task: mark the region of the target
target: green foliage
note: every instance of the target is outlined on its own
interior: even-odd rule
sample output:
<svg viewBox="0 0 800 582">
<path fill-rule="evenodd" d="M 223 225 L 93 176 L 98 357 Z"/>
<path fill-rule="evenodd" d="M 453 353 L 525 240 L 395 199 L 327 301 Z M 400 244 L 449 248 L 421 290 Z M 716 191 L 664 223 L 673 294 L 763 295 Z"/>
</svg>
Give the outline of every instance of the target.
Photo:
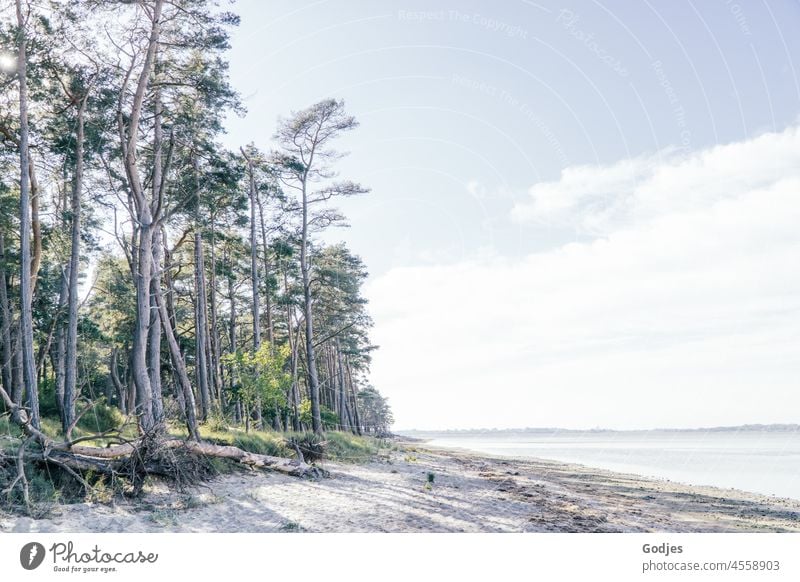
<svg viewBox="0 0 800 582">
<path fill-rule="evenodd" d="M 337 414 L 322 404 L 320 406 L 320 413 L 324 430 L 326 429 L 336 428 L 339 424 L 339 418 Z M 311 402 L 308 398 L 303 398 L 298 408 L 301 422 L 308 425 L 312 425 Z"/>
<path fill-rule="evenodd" d="M 0 416 L 0 452 L 15 450 L 19 443 L 19 438 L 22 433 L 20 429 L 10 421 L 7 415 L 5 416 Z"/>
<path fill-rule="evenodd" d="M 55 378 L 47 378 L 39 383 L 40 414 L 43 416 L 57 417 L 59 413 L 56 401 L 55 388 Z"/>
<path fill-rule="evenodd" d="M 393 422 L 393 416 L 387 399 L 380 394 L 373 386 L 368 386 L 359 391 L 358 395 L 359 409 L 361 413 L 362 423 L 367 430 L 378 435 L 383 435 L 389 433 L 390 426 Z"/>
<path fill-rule="evenodd" d="M 305 424 L 310 425 L 312 421 L 311 406 L 311 402 L 308 398 L 303 398 L 300 403 L 298 409 L 299 411 L 300 421 Z"/>
<path fill-rule="evenodd" d="M 208 429 L 213 432 L 228 432 L 229 428 L 227 423 L 223 415 L 221 415 L 218 411 L 214 411 L 208 417 L 205 424 Z"/>
<path fill-rule="evenodd" d="M 225 114 L 242 106 L 228 79 L 228 29 L 238 18 L 205 1 L 179 3 L 166 7 L 157 63 L 150 72 L 134 158 L 151 194 L 159 189 L 161 217 L 154 235 L 163 248 L 154 266 L 173 330 L 191 376 L 198 368 L 196 312 L 200 295 L 193 278 L 195 268 L 207 269 L 207 290 L 216 293 L 216 310 L 207 330 L 214 344 L 211 368 L 224 376 L 203 431 L 215 440 L 259 453 L 294 456 L 282 437 L 266 431 L 247 435 L 229 426 L 233 418 L 251 420 L 257 404 L 262 417 L 278 426 L 296 410 L 288 405 L 289 390 L 308 397 L 309 358 L 301 349 L 289 366 L 289 340 L 301 338 L 299 313 L 306 307 L 317 332 L 311 341 L 320 346 L 319 371 L 329 405 L 345 392 L 348 398 L 364 385 L 372 347 L 367 333 L 372 324 L 360 289 L 368 274 L 363 262 L 343 244 L 329 245 L 318 239 L 302 240 L 290 224 L 300 209 L 284 178 L 297 185 L 302 172 L 317 203 L 336 197 L 365 193 L 367 189 L 351 181 L 330 180 L 337 155 L 328 147 L 335 136 L 358 126 L 341 101 L 326 99 L 294 115 L 278 128 L 278 145 L 283 154 L 270 161 L 263 155 L 255 176 L 261 236 L 254 249 L 266 275 L 255 292 L 271 302 L 271 342 L 254 351 L 235 351 L 236 346 L 249 346 L 251 328 L 250 243 L 243 234 L 250 225 L 245 168 L 239 155 L 220 143 Z M 135 416 L 128 426 L 114 404 L 127 408 L 120 400 L 132 387 L 132 340 L 137 321 L 159 314 L 151 309 L 137 309 L 135 287 L 142 274 L 136 253 L 139 221 L 118 132 L 118 114 L 127 121 L 133 88 L 123 76 L 128 64 L 141 64 L 143 43 L 118 64 L 116 50 L 92 39 L 98 24 L 112 17 L 119 25 L 114 32 L 138 39 L 148 21 L 136 3 L 58 2 L 47 7 L 31 5 L 27 28 L 30 136 L 36 147 L 35 164 L 42 187 L 38 196 L 41 255 L 32 310 L 34 351 L 41 362 L 39 395 L 43 431 L 54 439 L 63 439 L 56 389 L 68 313 L 64 281 L 71 256 L 78 258 L 82 302 L 78 313 L 77 410 L 86 410 L 71 436 L 93 438 L 85 444 L 105 447 L 110 440 L 93 434 L 120 428 L 124 437 L 136 437 Z M 19 317 L 19 168 L 11 146 L 0 158 L 0 231 L 4 236 L 3 268 L 12 316 Z M 378 444 L 330 431 L 324 443 L 316 436 L 301 436 L 304 442 L 334 460 L 367 459 Z M 78 161 L 77 133 L 78 103 L 85 103 L 84 184 L 80 193 L 80 249 L 72 248 L 70 195 Z M 160 362 L 167 424 L 176 426 L 181 416 L 175 389 L 176 369 L 166 341 L 161 341 Z M 368 431 L 385 432 L 391 420 L 387 405 L 370 392 L 364 397 Z M 14 76 L 0 76 L 0 86 L 10 97 L 0 101 L 0 116 L 15 133 Z M 169 166 L 160 189 L 155 187 L 157 109 L 163 109 L 162 166 Z M 312 233 L 345 218 L 323 203 L 309 214 Z M 317 124 L 326 128 L 314 166 L 301 153 Z M 0 417 L 0 449 L 18 446 L 20 432 Z M 335 411 L 320 405 L 322 427 L 329 431 L 344 425 Z M 313 266 L 310 303 L 304 298 L 301 255 Z M 190 235 L 197 232 L 208 252 L 204 262 L 196 261 Z M 13 28 L 0 27 L 0 46 L 14 44 Z M 301 422 L 312 425 L 310 401 L 300 402 Z M 118 241 L 120 249 L 105 248 L 109 234 Z M 13 343 L 19 342 L 17 326 L 12 326 Z M 294 388 L 289 369 L 297 374 Z"/>
<path fill-rule="evenodd" d="M 119 428 L 123 425 L 125 419 L 119 409 L 100 402 L 82 416 L 77 425 L 78 428 L 88 432 L 100 433 Z"/>
<path fill-rule="evenodd" d="M 97 292 L 93 294 L 89 304 L 91 318 L 98 327 L 98 332 L 110 340 L 120 345 L 125 345 L 130 342 L 133 334 L 135 311 L 135 292 L 128 273 L 129 269 L 124 260 L 107 255 L 103 255 L 97 263 L 97 279 L 95 286 Z"/>
<path fill-rule="evenodd" d="M 256 405 L 260 401 L 263 412 L 274 412 L 283 410 L 287 405 L 286 394 L 291 384 L 291 377 L 285 370 L 290 351 L 287 345 L 274 348 L 265 342 L 256 352 L 238 350 L 234 353 L 225 355 L 222 359 L 224 364 L 231 366 L 236 380 L 234 392 L 249 409 Z"/>
</svg>

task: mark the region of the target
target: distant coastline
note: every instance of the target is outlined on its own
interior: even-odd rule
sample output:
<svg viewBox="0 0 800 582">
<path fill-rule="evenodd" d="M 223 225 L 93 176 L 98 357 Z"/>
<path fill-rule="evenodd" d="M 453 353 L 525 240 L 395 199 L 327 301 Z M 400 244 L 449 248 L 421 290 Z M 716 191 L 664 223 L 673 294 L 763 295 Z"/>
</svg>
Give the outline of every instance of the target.
<svg viewBox="0 0 800 582">
<path fill-rule="evenodd" d="M 421 434 L 470 435 L 495 434 L 543 434 L 566 433 L 637 433 L 660 432 L 679 432 L 683 433 L 712 432 L 800 432 L 800 424 L 745 424 L 741 425 L 692 428 L 663 428 L 641 429 L 614 429 L 606 428 L 572 429 L 553 427 L 534 427 L 501 429 L 495 428 L 447 429 L 412 429 L 395 431 L 397 435 L 417 437 Z"/>
</svg>

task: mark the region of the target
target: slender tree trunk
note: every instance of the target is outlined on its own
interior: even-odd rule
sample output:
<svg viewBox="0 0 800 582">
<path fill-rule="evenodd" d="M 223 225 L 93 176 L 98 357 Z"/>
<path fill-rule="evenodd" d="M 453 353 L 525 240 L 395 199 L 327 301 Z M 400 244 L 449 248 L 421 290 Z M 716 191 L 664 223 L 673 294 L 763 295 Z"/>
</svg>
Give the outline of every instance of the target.
<svg viewBox="0 0 800 582">
<path fill-rule="evenodd" d="M 149 288 L 148 335 L 147 352 L 153 423 L 158 431 L 163 431 L 165 427 L 162 378 L 161 351 L 162 325 L 156 298 L 161 293 L 163 245 L 162 230 L 159 224 L 155 224 L 157 217 L 153 216 L 154 225 L 150 232 L 152 243 L 152 269 Z M 161 206 L 162 190 L 164 182 L 163 151 L 164 138 L 163 131 L 163 109 L 160 87 L 156 86 L 153 91 L 153 154 L 151 191 L 153 203 L 157 209 Z M 155 78 L 159 75 L 159 68 L 158 50 L 153 52 L 153 69 Z"/>
<path fill-rule="evenodd" d="M 31 221 L 32 240 L 33 244 L 31 262 L 31 281 L 32 294 L 35 294 L 37 286 L 38 276 L 41 264 L 42 254 L 42 237 L 40 216 L 39 209 L 39 184 L 36 175 L 36 169 L 29 151 L 29 162 L 28 169 L 30 181 Z"/>
<path fill-rule="evenodd" d="M 299 383 L 299 367 L 298 363 L 299 357 L 298 351 L 299 349 L 299 342 L 296 338 L 294 344 L 292 347 L 292 357 L 290 362 L 292 382 L 292 402 L 293 424 L 294 430 L 298 431 L 301 430 L 301 426 L 299 406 L 301 399 Z"/>
<path fill-rule="evenodd" d="M 209 343 L 207 339 L 208 326 L 207 318 L 204 251 L 202 238 L 201 205 L 199 170 L 199 162 L 196 152 L 192 152 L 192 156 L 194 188 L 196 201 L 194 223 L 194 264 L 195 302 L 195 375 L 201 402 L 201 420 L 207 420 L 210 412 L 211 400 L 209 385 L 209 370 L 208 353 Z"/>
<path fill-rule="evenodd" d="M 253 352 L 257 352 L 261 345 L 259 290 L 260 287 L 257 260 L 256 212 L 257 199 L 253 162 L 247 157 L 249 183 L 250 211 L 250 235 L 251 257 L 252 303 L 253 331 Z M 257 429 L 261 429 L 263 426 L 260 397 L 257 396 L 255 405 L 256 425 Z"/>
<path fill-rule="evenodd" d="M 273 324 L 271 295 L 269 285 L 270 270 L 269 249 L 264 216 L 263 207 L 260 198 L 258 201 L 263 254 L 265 289 L 265 310 L 267 329 L 267 339 L 271 347 L 274 347 L 274 328 Z"/>
<path fill-rule="evenodd" d="M 136 389 L 136 408 L 143 430 L 150 431 L 154 428 L 154 420 L 152 408 L 152 389 L 147 362 L 147 349 L 150 325 L 152 264 L 153 259 L 151 222 L 148 209 L 145 214 L 147 218 L 139 228 L 139 237 L 136 282 L 136 317 L 134 331 L 132 353 L 132 370 L 133 378 Z"/>
<path fill-rule="evenodd" d="M 335 385 L 335 363 L 330 344 L 323 346 L 323 355 L 326 368 L 327 377 L 322 384 L 324 387 L 322 391 L 323 398 L 322 399 L 324 405 L 338 415 L 338 403 L 335 397 L 336 386 Z"/>
<path fill-rule="evenodd" d="M 59 296 L 58 307 L 55 325 L 56 325 L 56 343 L 54 359 L 55 379 L 55 387 L 56 403 L 58 408 L 63 432 L 71 425 L 66 422 L 64 406 L 66 363 L 66 327 L 65 322 L 61 321 L 61 314 L 65 311 L 68 298 L 68 277 L 65 270 L 61 278 L 62 282 Z"/>
<path fill-rule="evenodd" d="M 156 302 L 161 320 L 161 326 L 167 339 L 168 344 L 173 367 L 176 372 L 183 393 L 185 404 L 185 414 L 187 426 L 190 437 L 194 440 L 199 441 L 199 434 L 195 401 L 184 360 L 182 355 L 176 338 L 172 331 L 166 306 L 159 290 L 155 295 Z"/>
<path fill-rule="evenodd" d="M 207 420 L 210 409 L 210 395 L 208 379 L 207 345 L 206 337 L 207 329 L 204 306 L 205 298 L 204 257 L 203 258 L 202 237 L 200 232 L 196 227 L 194 239 L 195 285 L 195 373 L 201 401 L 201 420 Z"/>
<path fill-rule="evenodd" d="M 162 225 L 161 231 L 162 241 L 162 248 L 164 255 L 163 277 L 167 292 L 165 300 L 169 317 L 170 329 L 177 338 L 177 325 L 176 320 L 174 299 L 175 295 L 174 285 L 172 277 L 172 254 L 169 248 L 166 232 Z"/>
<path fill-rule="evenodd" d="M 298 348 L 299 342 L 296 336 L 293 332 L 292 311 L 291 304 L 287 302 L 286 308 L 287 328 L 287 332 L 290 351 L 290 369 L 292 381 L 290 391 L 290 396 L 289 400 L 292 408 L 292 424 L 295 431 L 301 430 L 299 410 L 300 398 L 298 383 Z M 282 263 L 284 294 L 287 298 L 289 295 L 289 291 L 287 267 Z"/>
<path fill-rule="evenodd" d="M 33 336 L 32 313 L 32 299 L 33 289 L 30 239 L 31 235 L 31 207 L 29 139 L 27 71 L 27 43 L 25 31 L 25 19 L 23 13 L 21 0 L 16 0 L 16 9 L 18 29 L 18 67 L 19 89 L 20 133 L 19 147 L 20 151 L 20 262 L 21 266 L 20 283 L 20 328 L 22 355 L 23 380 L 26 390 L 31 423 L 36 429 L 40 429 L 39 400 Z"/>
<path fill-rule="evenodd" d="M 69 265 L 68 296 L 68 310 L 64 372 L 63 427 L 65 431 L 71 426 L 75 416 L 75 402 L 77 398 L 77 352 L 78 312 L 78 287 L 80 256 L 81 202 L 83 185 L 84 163 L 84 143 L 85 139 L 84 122 L 87 96 L 81 99 L 77 112 L 77 120 L 75 150 L 75 167 L 70 204 L 71 224 L 71 244 Z"/>
<path fill-rule="evenodd" d="M 219 408 L 222 410 L 221 348 L 218 323 L 218 310 L 216 292 L 216 239 L 215 218 L 212 214 L 211 224 L 210 259 L 210 273 L 209 290 L 210 312 L 211 319 L 210 324 L 210 340 L 211 346 L 210 351 L 211 355 L 212 385 Z"/>
<path fill-rule="evenodd" d="M 238 348 L 237 343 L 236 308 L 236 298 L 233 271 L 229 268 L 228 275 L 228 286 L 230 307 L 229 324 L 230 346 L 230 353 L 235 354 Z M 229 369 L 230 383 L 232 394 L 236 386 L 237 380 L 234 367 L 231 365 Z M 238 418 L 237 421 L 241 423 L 242 417 L 241 401 L 237 399 L 234 409 L 235 414 Z"/>
<path fill-rule="evenodd" d="M 13 392 L 11 396 L 15 404 L 20 407 L 22 406 L 24 394 L 24 375 L 23 352 L 20 328 L 19 321 L 16 327 L 16 340 L 13 344 L 14 357 L 12 371 L 12 384 Z"/>
<path fill-rule="evenodd" d="M 307 369 L 309 385 L 309 395 L 311 403 L 312 423 L 312 428 L 315 433 L 322 434 L 322 428 L 320 402 L 319 383 L 313 339 L 313 317 L 310 276 L 310 263 L 308 255 L 309 235 L 308 199 L 305 179 L 302 186 L 302 235 L 300 259 L 304 298 L 305 334 Z"/>
<path fill-rule="evenodd" d="M 8 296 L 8 286 L 6 268 L 5 247 L 4 234 L 0 231 L 0 348 L 0 381 L 7 393 L 13 394 L 12 381 L 12 374 L 11 370 L 12 366 L 13 352 L 11 338 L 12 316 Z"/>
<path fill-rule="evenodd" d="M 350 410 L 349 400 L 345 375 L 344 364 L 340 347 L 337 341 L 337 352 L 339 381 L 338 384 L 341 402 L 340 406 L 341 410 L 341 417 L 346 430 L 356 433 L 355 422 Z"/>
<path fill-rule="evenodd" d="M 207 286 L 204 271 L 202 280 L 203 284 L 204 295 L 202 303 L 202 312 L 204 324 L 205 361 L 206 365 L 206 373 L 209 405 L 209 409 L 213 409 L 215 404 L 214 371 L 214 359 L 213 357 L 209 319 L 207 295 Z"/>
<path fill-rule="evenodd" d="M 163 401 L 163 393 L 161 373 L 161 349 L 162 325 L 156 298 L 161 288 L 161 257 L 162 253 L 161 238 L 158 233 L 154 233 L 153 240 L 153 254 L 154 272 L 151 279 L 150 298 L 150 315 L 148 345 L 148 353 L 150 380 L 152 399 L 152 409 L 154 424 L 161 427 L 165 421 Z"/>
<path fill-rule="evenodd" d="M 122 382 L 119 377 L 118 348 L 112 348 L 109 365 L 109 370 L 111 379 L 116 391 L 120 410 L 124 415 L 128 415 L 127 399 L 128 401 L 127 388 Z"/>
<path fill-rule="evenodd" d="M 251 278 L 252 284 L 252 304 L 253 326 L 253 345 L 254 351 L 258 350 L 261 344 L 260 321 L 259 288 L 259 277 L 257 265 L 256 210 L 256 188 L 253 164 L 252 160 L 245 155 L 247 160 L 249 183 L 250 215 Z"/>
<path fill-rule="evenodd" d="M 362 433 L 362 421 L 360 417 L 360 412 L 358 406 L 357 394 L 353 380 L 351 367 L 349 362 L 349 358 L 345 357 L 345 367 L 352 407 L 352 416 L 355 427 L 356 434 L 361 435 Z"/>
<path fill-rule="evenodd" d="M 136 415 L 136 387 L 133 378 L 132 349 L 127 349 L 126 345 L 126 351 L 128 355 L 125 370 L 125 385 L 127 388 L 126 392 L 128 400 L 127 403 L 127 413 L 130 415 Z"/>
</svg>

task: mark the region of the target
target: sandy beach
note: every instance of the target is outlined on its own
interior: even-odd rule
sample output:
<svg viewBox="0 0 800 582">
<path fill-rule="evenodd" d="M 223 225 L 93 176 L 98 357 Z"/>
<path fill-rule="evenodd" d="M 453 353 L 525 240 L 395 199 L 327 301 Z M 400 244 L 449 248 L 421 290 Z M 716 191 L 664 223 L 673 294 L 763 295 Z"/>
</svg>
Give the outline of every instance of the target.
<svg viewBox="0 0 800 582">
<path fill-rule="evenodd" d="M 46 518 L 36 519 L 0 513 L 0 532 L 720 532 L 800 532 L 800 500 L 784 499 L 726 489 L 693 486 L 550 461 L 496 458 L 465 451 L 438 449 L 423 445 L 406 444 L 367 464 L 323 464 L 330 477 L 316 480 L 302 480 L 277 474 L 252 471 L 223 475 L 192 490 L 180 494 L 158 485 L 137 502 L 117 501 L 112 504 L 81 504 L 55 506 Z"/>
</svg>

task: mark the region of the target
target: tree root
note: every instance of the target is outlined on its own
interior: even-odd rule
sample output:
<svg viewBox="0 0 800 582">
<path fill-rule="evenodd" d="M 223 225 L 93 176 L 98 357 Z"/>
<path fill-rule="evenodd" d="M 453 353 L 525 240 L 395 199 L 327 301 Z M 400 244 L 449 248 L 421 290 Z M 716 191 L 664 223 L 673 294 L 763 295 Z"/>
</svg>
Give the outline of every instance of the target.
<svg viewBox="0 0 800 582">
<path fill-rule="evenodd" d="M 25 504 L 30 513 L 30 498 L 24 469 L 25 459 L 44 464 L 51 464 L 63 470 L 80 484 L 89 495 L 93 489 L 88 475 L 103 475 L 115 479 L 123 479 L 131 484 L 134 496 L 140 494 L 147 475 L 159 475 L 168 478 L 182 488 L 196 483 L 213 474 L 207 461 L 214 458 L 231 460 L 252 468 L 274 471 L 294 477 L 315 478 L 326 476 L 326 471 L 297 459 L 290 459 L 249 452 L 234 446 L 213 444 L 208 442 L 165 437 L 162 433 L 149 433 L 129 442 L 124 442 L 119 435 L 112 437 L 120 443 L 102 447 L 83 445 L 88 437 L 60 442 L 55 441 L 32 425 L 26 410 L 15 405 L 1 387 L 0 396 L 10 411 L 12 419 L 27 437 L 18 450 L 16 462 L 17 476 L 5 491 L 9 496 L 18 483 L 22 487 Z M 42 450 L 25 454 L 30 443 L 36 443 Z"/>
</svg>

